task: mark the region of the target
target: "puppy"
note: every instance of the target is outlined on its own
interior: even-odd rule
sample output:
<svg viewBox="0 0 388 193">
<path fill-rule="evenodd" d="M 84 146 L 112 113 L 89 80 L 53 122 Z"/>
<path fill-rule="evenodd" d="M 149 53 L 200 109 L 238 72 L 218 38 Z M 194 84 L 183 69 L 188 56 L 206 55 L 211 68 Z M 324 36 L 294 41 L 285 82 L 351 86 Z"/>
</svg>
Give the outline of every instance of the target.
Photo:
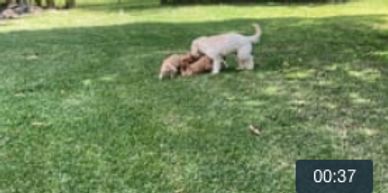
<svg viewBox="0 0 388 193">
<path fill-rule="evenodd" d="M 175 77 L 177 75 L 181 68 L 185 68 L 190 64 L 194 62 L 199 57 L 195 57 L 189 53 L 185 54 L 173 54 L 169 55 L 166 59 L 163 60 L 160 71 L 159 75 L 159 79 L 163 79 L 163 78 L 168 76 L 171 78 Z"/>
<path fill-rule="evenodd" d="M 183 67 L 182 69 L 181 67 L 181 75 L 183 76 L 187 76 L 196 75 L 202 73 L 210 72 L 212 70 L 213 64 L 213 60 L 209 57 L 205 55 L 202 55 L 200 58 L 191 64 Z M 222 68 L 224 68 L 227 66 L 226 62 L 222 62 Z M 224 58 L 223 60 L 225 60 Z"/>
<path fill-rule="evenodd" d="M 181 75 L 184 76 L 189 76 L 206 72 L 210 72 L 212 69 L 212 63 L 213 63 L 212 59 L 206 56 L 203 56 L 198 59 L 198 60 L 191 64 L 181 69 Z"/>
<path fill-rule="evenodd" d="M 197 57 L 201 54 L 205 54 L 213 60 L 212 74 L 218 74 L 222 66 L 223 57 L 231 53 L 237 53 L 238 69 L 243 69 L 252 70 L 254 67 L 254 62 L 252 54 L 252 44 L 258 43 L 262 33 L 260 26 L 257 24 L 252 24 L 255 29 L 255 34 L 250 36 L 246 36 L 236 33 L 229 33 L 206 37 L 200 37 L 194 40 L 191 45 L 191 54 Z"/>
</svg>

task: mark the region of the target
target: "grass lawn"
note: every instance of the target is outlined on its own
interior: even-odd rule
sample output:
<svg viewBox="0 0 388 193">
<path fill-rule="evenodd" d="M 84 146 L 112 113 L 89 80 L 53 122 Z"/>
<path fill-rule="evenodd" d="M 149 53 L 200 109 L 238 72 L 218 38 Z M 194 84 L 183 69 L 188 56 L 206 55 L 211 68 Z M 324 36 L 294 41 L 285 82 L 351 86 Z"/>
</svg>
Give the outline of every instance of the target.
<svg viewBox="0 0 388 193">
<path fill-rule="evenodd" d="M 365 0 L 338 5 L 224 5 L 160 7 L 154 2 L 125 3 L 123 10 L 112 4 L 93 4 L 89 2 L 82 3 L 78 9 L 67 11 L 51 11 L 38 15 L 0 23 L 0 193 L 14 192 L 29 193 L 61 192 L 78 193 L 84 192 L 169 193 L 295 193 L 295 160 L 300 159 L 372 159 L 374 163 L 374 193 L 388 193 L 388 2 L 381 0 Z M 186 52 L 192 39 L 198 36 L 236 30 L 246 34 L 253 33 L 252 22 L 260 22 L 264 31 L 262 41 L 254 50 L 256 67 L 254 71 L 236 72 L 233 57 L 227 58 L 231 68 L 216 76 L 207 75 L 163 81 L 157 79 L 160 61 L 169 53 Z M 261 136 L 251 135 L 247 130 L 250 123 L 262 127 Z"/>
</svg>

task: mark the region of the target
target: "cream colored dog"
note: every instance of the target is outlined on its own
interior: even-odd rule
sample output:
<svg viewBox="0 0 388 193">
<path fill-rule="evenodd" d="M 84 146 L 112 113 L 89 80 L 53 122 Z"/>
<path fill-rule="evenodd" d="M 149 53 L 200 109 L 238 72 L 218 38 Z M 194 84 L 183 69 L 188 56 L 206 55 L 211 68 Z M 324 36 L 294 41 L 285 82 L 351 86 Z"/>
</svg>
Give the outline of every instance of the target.
<svg viewBox="0 0 388 193">
<path fill-rule="evenodd" d="M 256 31 L 254 35 L 249 36 L 245 36 L 237 33 L 230 33 L 211 36 L 205 37 L 207 36 L 200 37 L 194 40 L 191 45 L 191 54 L 196 57 L 202 55 L 200 54 L 205 54 L 213 60 L 212 74 L 218 74 L 221 69 L 222 65 L 223 59 L 226 55 L 233 53 L 237 53 L 238 65 L 238 69 L 243 69 L 252 70 L 254 67 L 254 60 L 252 54 L 252 44 L 257 43 L 261 36 L 262 32 L 260 26 L 257 24 L 253 24 Z"/>
</svg>

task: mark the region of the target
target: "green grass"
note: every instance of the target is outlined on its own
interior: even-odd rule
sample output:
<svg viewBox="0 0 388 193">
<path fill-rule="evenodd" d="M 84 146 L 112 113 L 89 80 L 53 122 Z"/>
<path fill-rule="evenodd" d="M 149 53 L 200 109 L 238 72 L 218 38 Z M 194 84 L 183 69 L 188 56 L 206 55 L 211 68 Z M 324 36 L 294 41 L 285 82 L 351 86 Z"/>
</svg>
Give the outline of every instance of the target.
<svg viewBox="0 0 388 193">
<path fill-rule="evenodd" d="M 0 192 L 37 192 L 66 192 L 191 193 L 203 192 L 236 193 L 266 192 L 287 193 L 295 192 L 294 177 L 296 159 L 374 159 L 374 193 L 388 193 L 388 3 L 376 0 L 355 2 L 338 5 L 315 5 L 271 6 L 266 4 L 249 6 L 229 5 L 162 7 L 151 1 L 144 4 L 128 3 L 123 10 L 114 5 L 92 5 L 86 2 L 77 10 L 53 12 L 0 23 Z M 248 34 L 254 32 L 250 24 L 258 21 L 264 29 L 263 41 L 254 48 L 256 70 L 247 72 L 234 71 L 235 62 L 232 57 L 227 60 L 233 67 L 217 76 L 206 75 L 163 81 L 157 79 L 160 62 L 168 53 L 182 52 L 188 49 L 191 40 L 197 36 L 235 30 Z M 247 130 L 250 123 L 262 127 L 261 136 L 253 136 Z"/>
</svg>

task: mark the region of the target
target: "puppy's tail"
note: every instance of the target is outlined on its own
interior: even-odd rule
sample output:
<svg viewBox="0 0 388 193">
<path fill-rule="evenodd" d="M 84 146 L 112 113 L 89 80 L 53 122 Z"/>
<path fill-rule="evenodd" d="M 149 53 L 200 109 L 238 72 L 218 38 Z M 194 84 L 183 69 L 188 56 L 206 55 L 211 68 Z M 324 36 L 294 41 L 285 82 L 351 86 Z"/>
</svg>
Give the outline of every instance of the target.
<svg viewBox="0 0 388 193">
<path fill-rule="evenodd" d="M 261 28 L 259 24 L 256 23 L 251 25 L 253 26 L 255 30 L 255 34 L 251 36 L 249 36 L 250 41 L 253 43 L 258 43 L 262 34 L 262 32 Z"/>
</svg>

